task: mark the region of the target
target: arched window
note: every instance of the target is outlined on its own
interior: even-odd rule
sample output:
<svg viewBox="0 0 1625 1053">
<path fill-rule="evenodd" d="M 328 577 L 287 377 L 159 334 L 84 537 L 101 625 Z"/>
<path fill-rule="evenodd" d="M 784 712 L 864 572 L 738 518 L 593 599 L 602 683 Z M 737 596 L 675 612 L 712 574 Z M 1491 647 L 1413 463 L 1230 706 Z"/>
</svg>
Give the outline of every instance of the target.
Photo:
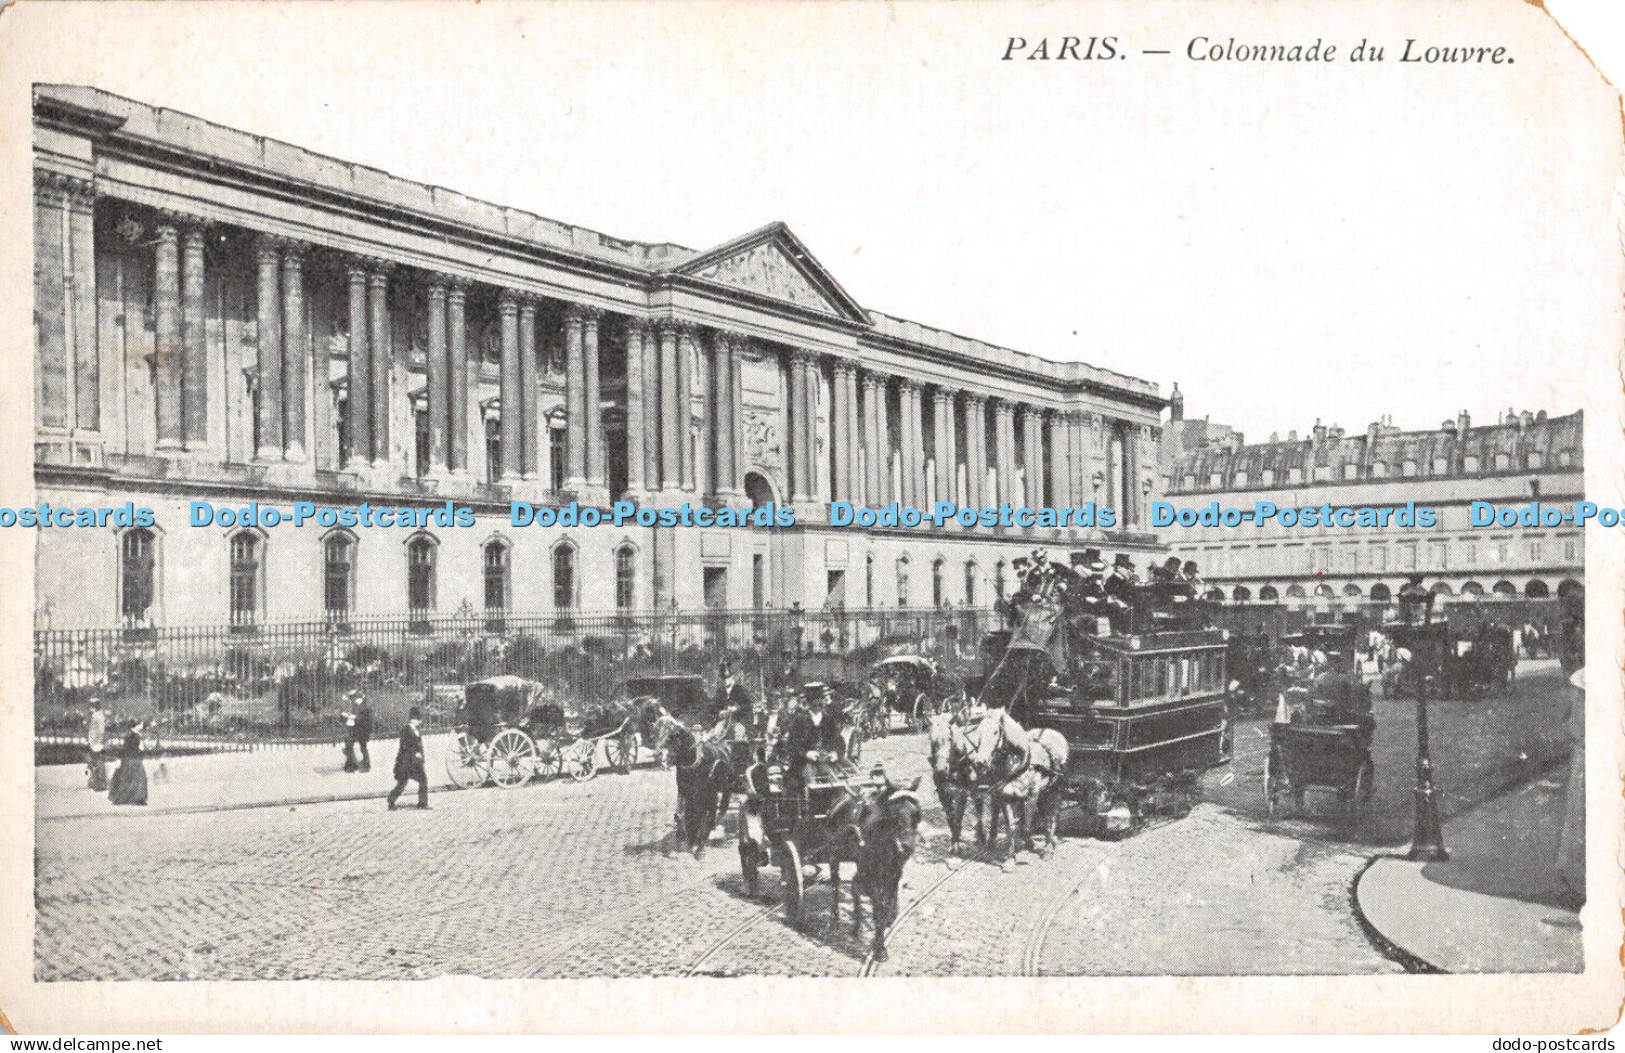
<svg viewBox="0 0 1625 1053">
<path fill-rule="evenodd" d="M 896 582 L 898 606 L 904 608 L 909 607 L 909 563 L 906 555 L 898 559 L 896 566 Z"/>
<path fill-rule="evenodd" d="M 229 601 L 231 624 L 238 626 L 256 624 L 260 617 L 263 542 L 258 535 L 250 531 L 242 531 L 232 535 L 230 542 Z"/>
<path fill-rule="evenodd" d="M 121 613 L 126 626 L 142 626 L 150 623 L 155 602 L 156 566 L 156 534 L 145 527 L 125 530 L 120 539 Z"/>
<path fill-rule="evenodd" d="M 1435 582 L 1430 589 L 1431 593 L 1437 596 L 1450 596 L 1454 594 L 1451 586 L 1444 582 Z"/>
<path fill-rule="evenodd" d="M 1236 586 L 1233 591 L 1232 596 L 1233 601 L 1238 602 L 1249 602 L 1252 598 L 1252 594 L 1250 589 L 1245 586 Z"/>
<path fill-rule="evenodd" d="M 940 557 L 932 562 L 932 606 L 939 608 L 945 605 L 945 576 L 944 572 L 945 560 Z"/>
<path fill-rule="evenodd" d="M 1222 602 L 1225 598 L 1222 589 L 1216 587 L 1212 587 L 1203 595 L 1205 600 Z"/>
<path fill-rule="evenodd" d="M 1566 579 L 1559 584 L 1557 591 L 1557 595 L 1561 597 L 1565 597 L 1579 593 L 1583 588 L 1582 584 L 1578 581 L 1573 579 Z"/>
<path fill-rule="evenodd" d="M 492 539 L 485 544 L 483 551 L 484 606 L 487 611 L 496 612 L 505 611 L 510 608 L 510 547 L 499 539 Z"/>
<path fill-rule="evenodd" d="M 1371 587 L 1369 595 L 1373 601 L 1385 603 L 1390 601 L 1391 597 L 1391 590 L 1386 584 L 1378 583 Z"/>
<path fill-rule="evenodd" d="M 1259 589 L 1259 600 L 1265 602 L 1275 601 L 1279 599 L 1279 592 L 1274 586 L 1266 585 Z"/>
<path fill-rule="evenodd" d="M 1362 594 L 1361 588 L 1356 584 L 1351 583 L 1344 586 L 1343 591 L 1344 596 L 1352 598 L 1359 598 Z"/>
<path fill-rule="evenodd" d="M 1483 586 L 1479 583 L 1475 581 L 1467 581 L 1461 587 L 1461 594 L 1465 596 L 1482 596 L 1484 592 Z"/>
<path fill-rule="evenodd" d="M 975 560 L 966 561 L 964 569 L 964 598 L 967 606 L 974 606 L 976 602 L 976 589 L 977 567 Z"/>
<path fill-rule="evenodd" d="M 356 540 L 348 534 L 337 533 L 329 536 L 323 541 L 323 590 L 324 610 L 330 615 L 341 615 L 350 613 L 354 608 Z"/>
<path fill-rule="evenodd" d="M 1305 598 L 1306 594 L 1305 590 L 1301 584 L 1293 584 L 1288 587 L 1286 594 L 1287 598 Z"/>
<path fill-rule="evenodd" d="M 407 547 L 408 579 L 407 585 L 409 610 L 414 614 L 422 614 L 434 611 L 436 604 L 436 576 L 437 546 L 433 538 L 427 535 L 420 535 L 410 540 Z"/>
<path fill-rule="evenodd" d="M 1318 597 L 1329 598 L 1334 597 L 1334 591 L 1330 585 L 1323 582 L 1316 585 L 1314 591 L 1314 595 Z"/>
<path fill-rule="evenodd" d="M 615 559 L 615 597 L 616 607 L 621 610 L 631 610 L 635 605 L 635 550 L 631 544 L 625 544 L 616 550 Z"/>
<path fill-rule="evenodd" d="M 1535 599 L 1545 599 L 1550 595 L 1548 587 L 1544 581 L 1537 579 L 1532 579 L 1526 584 L 1525 591 L 1526 598 Z"/>
<path fill-rule="evenodd" d="M 1498 582 L 1493 586 L 1492 590 L 1495 595 L 1505 597 L 1515 597 L 1517 594 L 1517 588 L 1509 581 L 1503 580 Z"/>
<path fill-rule="evenodd" d="M 554 607 L 558 609 L 573 609 L 576 605 L 576 549 L 568 543 L 561 543 L 553 549 L 552 560 Z"/>
</svg>

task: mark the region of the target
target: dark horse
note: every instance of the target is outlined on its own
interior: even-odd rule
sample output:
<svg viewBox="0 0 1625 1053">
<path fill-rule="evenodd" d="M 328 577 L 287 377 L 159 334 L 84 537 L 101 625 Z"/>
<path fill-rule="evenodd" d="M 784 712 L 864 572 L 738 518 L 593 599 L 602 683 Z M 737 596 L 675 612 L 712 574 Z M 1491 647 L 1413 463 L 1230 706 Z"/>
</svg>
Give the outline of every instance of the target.
<svg viewBox="0 0 1625 1053">
<path fill-rule="evenodd" d="M 896 919 L 898 911 L 898 891 L 904 866 L 915 850 L 921 807 L 914 793 L 920 780 L 905 788 L 888 784 L 876 795 L 866 798 L 858 824 L 857 868 L 852 882 L 853 904 L 853 935 L 860 938 L 862 926 L 862 897 L 867 896 L 870 900 L 874 931 L 871 952 L 876 961 L 886 960 L 885 935 Z"/>
<path fill-rule="evenodd" d="M 702 858 L 710 834 L 728 808 L 734 779 L 730 756 L 725 746 L 701 739 L 688 727 L 666 713 L 655 720 L 655 749 L 668 751 L 675 774 L 678 801 L 677 831 L 682 842 L 689 846 L 696 860 Z"/>
</svg>

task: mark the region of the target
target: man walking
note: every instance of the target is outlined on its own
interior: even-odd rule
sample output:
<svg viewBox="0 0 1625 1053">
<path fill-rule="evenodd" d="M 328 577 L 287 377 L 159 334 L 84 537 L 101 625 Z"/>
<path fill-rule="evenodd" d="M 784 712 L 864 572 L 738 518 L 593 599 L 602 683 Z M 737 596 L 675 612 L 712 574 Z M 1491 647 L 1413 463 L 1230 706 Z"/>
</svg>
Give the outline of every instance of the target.
<svg viewBox="0 0 1625 1053">
<path fill-rule="evenodd" d="M 370 772 L 370 761 L 369 744 L 374 722 L 374 715 L 368 700 L 358 691 L 356 695 L 355 722 L 353 731 L 359 755 L 358 764 L 358 771 L 363 773 Z"/>
<path fill-rule="evenodd" d="M 408 720 L 401 732 L 394 770 L 396 785 L 387 797 L 388 810 L 394 810 L 398 800 L 410 780 L 418 784 L 418 809 L 429 810 L 425 757 L 421 731 L 422 710 L 418 707 L 409 709 Z"/>
</svg>

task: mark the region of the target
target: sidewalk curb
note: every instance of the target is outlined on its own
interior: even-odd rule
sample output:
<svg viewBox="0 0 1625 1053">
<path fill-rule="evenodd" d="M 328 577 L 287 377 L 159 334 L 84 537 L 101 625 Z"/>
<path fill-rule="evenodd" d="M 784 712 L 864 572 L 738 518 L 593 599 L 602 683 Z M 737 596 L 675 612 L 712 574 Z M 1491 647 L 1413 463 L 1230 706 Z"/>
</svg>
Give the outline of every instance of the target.
<svg viewBox="0 0 1625 1053">
<path fill-rule="evenodd" d="M 123 808 L 117 811 L 102 813 L 81 813 L 38 817 L 37 823 L 47 823 L 110 818 L 128 818 L 157 815 L 177 815 L 235 811 L 387 799 L 389 790 L 302 796 L 271 800 L 204 805 L 191 805 L 155 808 L 147 807 Z M 449 784 L 433 789 L 433 793 L 457 792 L 464 788 Z"/>
<path fill-rule="evenodd" d="M 1400 965 L 1407 973 L 1426 974 L 1447 974 L 1448 970 L 1427 961 L 1388 938 L 1368 917 L 1361 903 L 1360 890 L 1362 882 L 1369 870 L 1380 861 L 1402 857 L 1383 854 L 1370 857 L 1355 875 L 1350 886 L 1350 901 L 1353 912 L 1365 936 L 1381 954 Z"/>
</svg>

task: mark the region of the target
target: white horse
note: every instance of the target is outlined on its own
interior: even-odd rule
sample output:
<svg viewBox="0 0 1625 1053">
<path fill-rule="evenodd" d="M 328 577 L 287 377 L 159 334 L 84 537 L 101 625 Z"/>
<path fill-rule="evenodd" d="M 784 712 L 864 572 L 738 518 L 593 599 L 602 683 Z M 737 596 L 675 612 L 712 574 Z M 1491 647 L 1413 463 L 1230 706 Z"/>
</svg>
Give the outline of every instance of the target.
<svg viewBox="0 0 1625 1053">
<path fill-rule="evenodd" d="M 1044 857 L 1055 848 L 1060 796 L 1070 751 L 1064 735 L 1052 729 L 1025 730 L 1002 707 L 987 710 L 974 735 L 975 749 L 971 768 L 990 781 L 995 802 L 1002 804 L 1009 836 L 1010 856 L 1014 856 L 1024 844 L 1030 844 Z M 1033 835 L 1041 822 L 1047 832 L 1045 849 L 1037 850 Z M 1021 804 L 1019 828 L 1017 824 L 1016 805 Z"/>
</svg>

